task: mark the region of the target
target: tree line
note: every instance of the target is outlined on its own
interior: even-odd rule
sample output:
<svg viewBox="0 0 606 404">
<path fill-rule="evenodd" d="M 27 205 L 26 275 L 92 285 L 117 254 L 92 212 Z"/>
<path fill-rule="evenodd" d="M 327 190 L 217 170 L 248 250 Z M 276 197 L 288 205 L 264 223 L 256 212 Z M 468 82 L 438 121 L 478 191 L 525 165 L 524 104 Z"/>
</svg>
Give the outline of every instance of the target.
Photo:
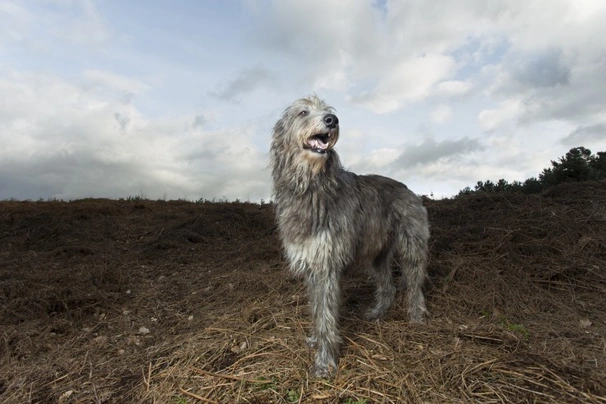
<svg viewBox="0 0 606 404">
<path fill-rule="evenodd" d="M 548 188 L 555 185 L 566 182 L 574 182 L 606 179 L 606 152 L 599 152 L 592 154 L 591 150 L 581 147 L 574 147 L 567 152 L 565 156 L 561 157 L 556 161 L 551 161 L 551 167 L 543 169 L 541 173 L 536 177 L 529 178 L 522 182 L 518 181 L 509 182 L 504 179 L 500 179 L 496 183 L 489 180 L 477 182 L 473 189 L 467 187 L 461 190 L 457 196 L 473 194 L 479 192 L 490 192 L 495 193 L 504 192 L 508 193 L 517 192 L 521 192 L 527 194 L 539 193 Z"/>
</svg>

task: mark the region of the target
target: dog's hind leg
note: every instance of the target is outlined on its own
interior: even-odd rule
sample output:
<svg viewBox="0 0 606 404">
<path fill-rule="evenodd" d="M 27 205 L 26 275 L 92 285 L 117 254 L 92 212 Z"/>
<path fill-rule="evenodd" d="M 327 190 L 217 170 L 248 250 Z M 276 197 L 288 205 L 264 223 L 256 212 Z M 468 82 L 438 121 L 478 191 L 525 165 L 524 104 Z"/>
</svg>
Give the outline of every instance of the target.
<svg viewBox="0 0 606 404">
<path fill-rule="evenodd" d="M 407 290 L 408 311 L 410 322 L 423 323 L 428 312 L 426 306 L 423 291 L 423 286 L 427 276 L 426 270 L 428 258 L 428 253 L 427 240 L 413 236 L 409 236 L 405 243 L 406 248 L 404 250 L 401 258 L 402 272 L 402 280 Z"/>
<path fill-rule="evenodd" d="M 386 313 L 392 304 L 396 294 L 396 288 L 394 283 L 391 265 L 393 258 L 393 248 L 389 248 L 374 259 L 372 265 L 372 273 L 376 282 L 375 303 L 374 307 L 367 312 L 365 316 L 367 320 L 377 320 L 382 318 Z"/>
<path fill-rule="evenodd" d="M 311 343 L 316 346 L 317 351 L 312 369 L 313 376 L 328 377 L 336 370 L 338 361 L 340 340 L 338 328 L 339 324 L 339 313 L 341 296 L 340 275 L 339 271 L 331 269 L 309 272 L 307 279 L 307 284 L 310 301 L 313 326 L 312 336 L 308 340 L 308 344 Z"/>
</svg>

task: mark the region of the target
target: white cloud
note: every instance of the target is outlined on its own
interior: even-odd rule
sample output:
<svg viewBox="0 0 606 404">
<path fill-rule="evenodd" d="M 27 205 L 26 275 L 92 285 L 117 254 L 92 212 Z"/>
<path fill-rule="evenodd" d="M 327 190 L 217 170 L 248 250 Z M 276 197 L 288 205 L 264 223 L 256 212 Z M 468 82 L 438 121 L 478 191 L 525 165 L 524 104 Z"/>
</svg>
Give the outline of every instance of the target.
<svg viewBox="0 0 606 404">
<path fill-rule="evenodd" d="M 357 157 L 345 162 L 348 167 L 350 167 L 353 171 L 364 174 L 369 173 L 383 173 L 387 175 L 390 169 L 390 167 L 402 153 L 400 150 L 393 148 L 379 148 L 373 150 L 366 155 L 358 155 Z"/>
<path fill-rule="evenodd" d="M 98 81 L 99 91 L 92 92 L 57 78 L 35 74 L 14 74 L 0 81 L 0 92 L 7 95 L 0 104 L 0 142 L 5 145 L 0 151 L 0 171 L 10 174 L 10 185 L 0 186 L 0 198 L 8 198 L 18 193 L 27 196 L 46 191 L 42 197 L 70 198 L 88 196 L 124 197 L 142 192 L 149 197 L 159 197 L 165 194 L 171 198 L 187 197 L 191 198 L 223 196 L 230 198 L 256 199 L 268 197 L 264 154 L 252 141 L 253 128 L 236 125 L 217 131 L 209 131 L 193 125 L 196 117 L 192 114 L 167 118 L 149 118 L 140 113 L 133 104 L 124 102 L 114 90 L 137 90 L 141 87 L 127 78 L 97 73 L 93 77 L 103 79 Z M 191 154 L 191 150 L 199 150 L 201 158 Z"/>
<path fill-rule="evenodd" d="M 438 83 L 435 87 L 434 92 L 436 96 L 445 97 L 451 97 L 464 95 L 468 93 L 471 89 L 472 85 L 468 82 L 459 80 L 449 80 Z"/>
<path fill-rule="evenodd" d="M 82 76 L 84 87 L 91 90 L 99 89 L 104 90 L 109 90 L 124 95 L 133 96 L 138 95 L 149 89 L 149 86 L 138 79 L 126 77 L 119 75 L 109 71 L 105 71 L 97 69 L 93 69 L 83 71 Z"/>
<path fill-rule="evenodd" d="M 421 100 L 430 95 L 434 85 L 451 74 L 454 67 L 454 62 L 452 58 L 442 55 L 430 54 L 403 61 L 393 68 L 379 82 L 373 90 L 351 97 L 351 102 L 362 105 L 379 114 L 395 111 L 407 103 Z"/>
<path fill-rule="evenodd" d="M 0 5 L 0 43 L 15 42 L 20 42 L 24 40 L 23 30 L 31 23 L 32 17 L 29 11 L 24 7 L 16 2 L 2 2 Z"/>
<path fill-rule="evenodd" d="M 441 104 L 432 110 L 430 114 L 431 119 L 436 123 L 441 124 L 448 122 L 452 118 L 453 114 L 452 108 L 445 104 Z"/>
<path fill-rule="evenodd" d="M 488 131 L 493 130 L 503 124 L 516 124 L 522 108 L 520 101 L 515 99 L 510 99 L 503 101 L 499 104 L 498 108 L 482 110 L 478 115 L 478 119 L 483 128 Z"/>
<path fill-rule="evenodd" d="M 105 45 L 111 39 L 111 35 L 98 10 L 96 2 L 92 0 L 67 1 L 63 0 L 47 0 L 42 3 L 30 4 L 21 1 L 5 0 L 0 5 L 0 41 L 21 43 L 36 51 L 48 52 L 52 48 L 65 44 L 88 47 L 92 46 L 96 47 Z"/>
</svg>

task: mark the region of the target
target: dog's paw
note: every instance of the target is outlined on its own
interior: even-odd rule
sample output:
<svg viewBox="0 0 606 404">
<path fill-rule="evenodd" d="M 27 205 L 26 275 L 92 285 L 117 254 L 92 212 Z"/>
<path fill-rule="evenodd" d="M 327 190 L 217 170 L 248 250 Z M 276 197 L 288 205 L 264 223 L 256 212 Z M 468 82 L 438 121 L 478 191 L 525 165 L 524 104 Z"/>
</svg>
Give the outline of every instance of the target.
<svg viewBox="0 0 606 404">
<path fill-rule="evenodd" d="M 378 321 L 384 318 L 385 314 L 385 310 L 380 310 L 375 308 L 375 309 L 368 310 L 363 316 L 365 320 L 370 321 Z"/>
<path fill-rule="evenodd" d="M 327 365 L 320 365 L 316 364 L 311 368 L 310 372 L 313 377 L 318 378 L 330 379 L 332 377 L 332 373 L 330 367 Z"/>
<path fill-rule="evenodd" d="M 416 312 L 410 312 L 409 315 L 409 320 L 411 323 L 422 324 L 426 324 L 427 320 L 426 319 L 426 312 L 422 311 L 418 311 Z"/>
<path fill-rule="evenodd" d="M 311 368 L 310 372 L 313 377 L 320 378 L 332 379 L 337 371 L 338 365 L 338 361 L 331 357 L 326 357 L 320 354 L 317 354 L 315 359 L 314 364 Z"/>
</svg>

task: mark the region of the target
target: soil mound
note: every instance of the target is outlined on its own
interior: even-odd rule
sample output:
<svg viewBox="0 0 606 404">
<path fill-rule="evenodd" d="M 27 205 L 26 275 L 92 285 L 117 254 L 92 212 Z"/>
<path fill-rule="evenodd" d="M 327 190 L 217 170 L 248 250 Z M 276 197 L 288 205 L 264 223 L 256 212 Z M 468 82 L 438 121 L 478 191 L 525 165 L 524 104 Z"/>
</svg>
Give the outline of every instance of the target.
<svg viewBox="0 0 606 404">
<path fill-rule="evenodd" d="M 432 227 L 431 257 L 427 296 L 432 317 L 426 326 L 407 324 L 405 300 L 400 297 L 383 322 L 366 322 L 359 315 L 371 301 L 373 290 L 366 273 L 355 273 L 347 280 L 343 324 L 343 349 L 339 372 L 333 381 L 315 380 L 307 374 L 313 356 L 303 342 L 310 325 L 303 282 L 289 276 L 282 258 L 271 206 L 242 203 L 196 203 L 181 201 L 120 201 L 89 199 L 71 202 L 0 202 L 0 401 L 4 403 L 148 403 L 353 403 L 566 402 L 606 403 L 606 312 L 606 182 L 565 183 L 538 195 L 475 194 L 448 200 L 426 200 Z"/>
</svg>

